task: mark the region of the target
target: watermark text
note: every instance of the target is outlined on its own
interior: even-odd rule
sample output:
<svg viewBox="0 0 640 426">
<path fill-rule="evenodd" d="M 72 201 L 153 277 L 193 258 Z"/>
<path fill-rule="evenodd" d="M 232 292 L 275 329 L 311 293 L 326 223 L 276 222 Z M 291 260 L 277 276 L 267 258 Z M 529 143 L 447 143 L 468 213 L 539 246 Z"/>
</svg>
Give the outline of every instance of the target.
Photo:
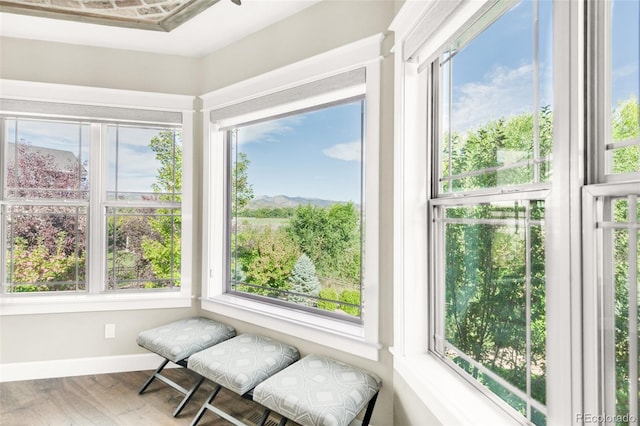
<svg viewBox="0 0 640 426">
<path fill-rule="evenodd" d="M 577 413 L 575 419 L 576 423 L 592 423 L 605 424 L 609 423 L 613 424 L 622 423 L 634 423 L 638 420 L 635 416 L 628 414 L 609 415 L 603 414 L 599 415 L 588 413 Z"/>
</svg>

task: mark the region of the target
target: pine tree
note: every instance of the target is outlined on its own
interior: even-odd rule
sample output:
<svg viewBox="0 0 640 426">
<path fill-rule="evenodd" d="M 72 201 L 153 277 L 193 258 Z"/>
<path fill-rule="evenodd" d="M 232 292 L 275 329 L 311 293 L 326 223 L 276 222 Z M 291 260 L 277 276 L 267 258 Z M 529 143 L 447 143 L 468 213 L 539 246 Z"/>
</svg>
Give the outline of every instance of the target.
<svg viewBox="0 0 640 426">
<path fill-rule="evenodd" d="M 298 293 L 316 297 L 318 296 L 320 289 L 320 283 L 316 274 L 315 266 L 311 260 L 306 254 L 302 254 L 295 263 L 289 280 L 291 287 L 290 291 L 294 293 Z M 315 304 L 312 300 L 293 294 L 289 296 L 289 300 L 295 303 L 302 304 L 309 306 Z"/>
</svg>

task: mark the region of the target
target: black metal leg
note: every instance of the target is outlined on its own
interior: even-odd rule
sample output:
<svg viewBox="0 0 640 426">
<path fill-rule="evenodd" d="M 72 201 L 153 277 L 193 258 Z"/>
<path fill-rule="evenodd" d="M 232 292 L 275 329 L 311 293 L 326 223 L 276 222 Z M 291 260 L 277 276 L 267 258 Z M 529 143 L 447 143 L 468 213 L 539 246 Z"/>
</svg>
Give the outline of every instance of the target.
<svg viewBox="0 0 640 426">
<path fill-rule="evenodd" d="M 378 396 L 378 391 L 372 398 L 369 402 L 365 415 L 362 422 L 362 426 L 368 426 L 371 418 L 376 401 Z"/>
<path fill-rule="evenodd" d="M 155 370 L 144 384 L 140 389 L 138 393 L 142 394 L 150 384 L 157 376 L 163 369 L 168 363 L 169 361 L 168 359 L 164 359 L 164 360 L 159 367 Z"/>
<path fill-rule="evenodd" d="M 197 382 L 185 396 L 174 412 L 173 415 L 175 417 L 180 414 L 180 413 L 184 407 L 190 400 L 203 382 L 204 381 L 204 377 L 197 375 L 200 377 L 199 378 Z"/>
<path fill-rule="evenodd" d="M 221 385 L 216 385 L 216 386 L 205 402 L 203 404 L 191 423 L 191 426 L 195 426 L 201 419 L 208 406 L 213 400 L 221 389 Z"/>
<path fill-rule="evenodd" d="M 256 426 L 263 426 L 266 421 L 268 418 L 271 411 L 269 409 L 265 409 L 265 410 L 262 415 Z"/>
<path fill-rule="evenodd" d="M 279 426 L 284 426 L 287 422 L 287 418 L 283 416 L 281 416 L 281 419 L 278 425 Z"/>
</svg>

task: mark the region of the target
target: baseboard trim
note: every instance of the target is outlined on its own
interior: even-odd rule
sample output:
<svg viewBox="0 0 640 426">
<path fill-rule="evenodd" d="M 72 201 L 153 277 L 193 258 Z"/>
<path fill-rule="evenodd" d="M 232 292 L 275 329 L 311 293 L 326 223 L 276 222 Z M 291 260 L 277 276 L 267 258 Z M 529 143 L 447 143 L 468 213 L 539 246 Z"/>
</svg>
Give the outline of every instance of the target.
<svg viewBox="0 0 640 426">
<path fill-rule="evenodd" d="M 5 382 L 51 378 L 99 374 L 156 369 L 160 363 L 162 358 L 155 354 L 149 353 L 147 354 L 139 354 L 99 357 L 55 360 L 18 363 L 8 363 L 0 364 L 0 382 Z M 171 368 L 177 366 L 170 363 Z"/>
</svg>

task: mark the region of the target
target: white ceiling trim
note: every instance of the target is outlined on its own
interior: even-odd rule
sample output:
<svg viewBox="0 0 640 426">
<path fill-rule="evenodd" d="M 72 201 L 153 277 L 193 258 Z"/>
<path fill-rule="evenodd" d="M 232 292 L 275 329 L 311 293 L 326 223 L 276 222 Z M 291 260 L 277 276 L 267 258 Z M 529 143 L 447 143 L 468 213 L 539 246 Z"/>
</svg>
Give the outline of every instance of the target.
<svg viewBox="0 0 640 426">
<path fill-rule="evenodd" d="M 116 27 L 6 13 L 0 13 L 0 36 L 51 41 L 72 44 L 139 51 L 193 57 L 201 57 L 221 48 L 303 10 L 321 0 L 242 0 L 242 5 L 238 6 L 227 0 L 219 2 L 170 32 L 163 32 Z"/>
</svg>

